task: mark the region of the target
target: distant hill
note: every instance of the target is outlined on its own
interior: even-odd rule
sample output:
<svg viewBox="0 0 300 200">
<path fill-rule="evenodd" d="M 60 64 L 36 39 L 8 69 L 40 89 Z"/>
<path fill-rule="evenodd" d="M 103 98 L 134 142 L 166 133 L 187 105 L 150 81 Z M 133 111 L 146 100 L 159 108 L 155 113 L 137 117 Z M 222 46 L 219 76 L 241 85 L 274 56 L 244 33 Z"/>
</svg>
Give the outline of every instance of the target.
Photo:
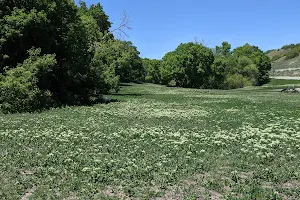
<svg viewBox="0 0 300 200">
<path fill-rule="evenodd" d="M 270 71 L 270 75 L 273 76 L 285 76 L 300 77 L 300 43 L 298 44 L 294 44 L 286 45 L 281 48 L 277 50 L 270 50 L 265 53 L 270 57 L 270 58 L 272 62 L 272 70 Z"/>
</svg>

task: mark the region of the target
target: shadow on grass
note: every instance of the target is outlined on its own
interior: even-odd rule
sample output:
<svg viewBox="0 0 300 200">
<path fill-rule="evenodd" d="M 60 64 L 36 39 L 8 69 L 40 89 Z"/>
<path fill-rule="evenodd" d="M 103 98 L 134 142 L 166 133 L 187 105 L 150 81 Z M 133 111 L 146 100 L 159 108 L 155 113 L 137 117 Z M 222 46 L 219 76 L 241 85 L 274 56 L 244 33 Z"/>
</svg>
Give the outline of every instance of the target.
<svg viewBox="0 0 300 200">
<path fill-rule="evenodd" d="M 124 93 L 126 94 L 122 93 L 124 94 L 120 93 L 113 93 L 115 94 L 110 94 L 110 96 L 142 96 L 143 94 L 127 93 L 128 94 Z"/>
<path fill-rule="evenodd" d="M 119 100 L 110 98 L 108 97 L 103 97 L 103 98 L 95 100 L 96 101 L 93 101 L 91 105 L 100 104 L 107 104 L 111 103 L 120 102 Z"/>
<path fill-rule="evenodd" d="M 125 86 L 123 87 L 129 86 L 133 86 L 131 84 L 127 83 L 121 83 L 120 86 Z"/>
</svg>

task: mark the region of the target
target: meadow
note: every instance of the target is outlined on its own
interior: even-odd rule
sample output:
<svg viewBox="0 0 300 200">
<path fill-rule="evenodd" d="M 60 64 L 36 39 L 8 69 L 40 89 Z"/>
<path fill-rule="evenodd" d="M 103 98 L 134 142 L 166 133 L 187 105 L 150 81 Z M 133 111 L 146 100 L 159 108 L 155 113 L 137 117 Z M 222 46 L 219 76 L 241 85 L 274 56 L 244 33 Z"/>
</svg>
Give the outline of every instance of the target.
<svg viewBox="0 0 300 200">
<path fill-rule="evenodd" d="M 255 87 L 226 91 L 176 88 L 147 84 L 130 84 L 122 86 L 120 94 L 113 94 L 108 97 L 119 101 L 108 104 L 101 104 L 88 107 L 69 107 L 49 110 L 41 113 L 33 113 L 0 115 L 0 199 L 176 199 L 300 199 L 300 94 L 280 93 L 278 88 L 286 86 L 278 86 L 274 81 L 263 87 Z"/>
</svg>

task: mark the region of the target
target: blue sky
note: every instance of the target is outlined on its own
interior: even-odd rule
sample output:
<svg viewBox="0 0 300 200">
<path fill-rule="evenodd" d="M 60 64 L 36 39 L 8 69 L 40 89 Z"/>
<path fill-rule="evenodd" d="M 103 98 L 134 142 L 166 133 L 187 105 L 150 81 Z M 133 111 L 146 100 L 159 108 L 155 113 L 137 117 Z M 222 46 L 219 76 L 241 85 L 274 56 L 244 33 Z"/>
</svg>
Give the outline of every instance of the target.
<svg viewBox="0 0 300 200">
<path fill-rule="evenodd" d="M 131 21 L 130 26 L 134 29 L 127 32 L 129 36 L 128 40 L 132 41 L 141 53 L 141 57 L 146 57 L 160 59 L 168 52 L 173 50 L 181 43 L 192 41 L 197 37 L 204 40 L 207 47 L 213 47 L 220 44 L 224 41 L 228 41 L 234 47 L 240 46 L 246 43 L 258 46 L 263 50 L 278 48 L 286 44 L 295 43 L 300 43 L 300 0 L 288 0 L 284 1 L 272 0 L 166 0 L 86 0 L 88 4 L 100 2 L 106 12 L 115 26 L 120 22 L 120 18 L 123 8 L 128 13 Z"/>
</svg>

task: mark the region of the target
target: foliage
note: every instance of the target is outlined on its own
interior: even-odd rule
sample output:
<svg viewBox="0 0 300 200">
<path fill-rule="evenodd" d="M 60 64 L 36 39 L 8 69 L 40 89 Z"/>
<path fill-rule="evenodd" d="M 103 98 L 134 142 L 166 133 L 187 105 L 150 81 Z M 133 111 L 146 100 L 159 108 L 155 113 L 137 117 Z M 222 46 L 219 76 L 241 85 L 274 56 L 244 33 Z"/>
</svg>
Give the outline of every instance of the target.
<svg viewBox="0 0 300 200">
<path fill-rule="evenodd" d="M 298 46 L 294 48 L 287 53 L 285 55 L 287 60 L 288 59 L 292 59 L 298 56 L 299 56 L 300 52 L 300 46 Z"/>
<path fill-rule="evenodd" d="M 191 43 L 181 44 L 177 47 L 175 51 L 167 53 L 162 60 L 162 83 L 168 83 L 172 80 L 174 80 L 177 86 L 186 87 L 194 87 L 199 88 L 203 86 L 208 78 L 212 70 L 211 66 L 214 60 L 213 52 L 208 48 L 201 45 L 190 42 Z"/>
<path fill-rule="evenodd" d="M 100 42 L 96 47 L 96 50 L 93 58 L 91 64 L 91 70 L 89 76 L 92 80 L 91 85 L 92 83 L 92 85 L 96 83 L 96 88 L 93 95 L 100 96 L 98 95 L 104 94 L 108 94 L 111 89 L 115 89 L 117 92 L 119 89 L 119 80 L 118 76 L 115 75 L 115 70 L 114 65 L 111 64 L 107 62 L 106 58 L 110 55 L 105 55 L 106 51 L 101 44 Z"/>
<path fill-rule="evenodd" d="M 152 59 L 148 59 L 146 58 L 142 60 L 143 66 L 147 75 L 146 74 L 145 81 L 151 83 L 160 84 L 161 82 L 161 70 L 160 72 L 161 64 L 161 60 Z"/>
<path fill-rule="evenodd" d="M 100 3 L 94 4 L 93 4 L 88 8 L 85 2 L 81 0 L 79 1 L 80 7 L 80 13 L 86 16 L 90 16 L 91 17 L 95 20 L 98 27 L 98 30 L 96 31 L 103 33 L 107 33 L 112 24 L 109 20 L 109 18 L 104 11 L 103 8 Z"/>
<path fill-rule="evenodd" d="M 100 3 L 94 4 L 87 7 L 86 2 L 80 1 L 78 8 L 73 1 L 67 0 L 22 1 L 18 0 L 14 1 L 2 0 L 0 4 L 0 74 L 2 74 L 3 87 L 8 96 L 23 95 L 23 99 L 32 99 L 27 102 L 33 101 L 41 93 L 45 91 L 50 94 L 52 100 L 58 105 L 88 105 L 108 93 L 112 89 L 119 90 L 119 80 L 127 82 L 133 81 L 138 82 L 144 81 L 145 74 L 139 54 L 135 46 L 130 42 L 125 42 L 113 39 L 113 35 L 109 31 L 111 24 Z M 28 60 L 27 51 L 33 47 L 38 48 L 40 57 L 51 55 L 55 55 L 55 66 L 52 66 L 51 70 L 44 72 L 47 79 L 37 76 L 35 72 L 31 71 L 26 68 Z M 6 98 L 2 101 L 10 102 L 11 105 L 20 105 L 20 107 L 11 107 L 12 111 L 30 111 L 46 108 L 50 106 L 41 104 L 30 107 L 26 104 L 18 104 L 18 98 Z M 27 85 L 21 93 L 16 94 L 15 90 L 17 91 L 21 90 L 17 83 L 26 81 Z M 15 74 L 25 74 L 23 80 Z M 33 94 L 29 97 L 24 96 L 26 92 Z M 42 81 L 43 83 L 42 88 L 38 83 Z"/>
<path fill-rule="evenodd" d="M 253 64 L 254 65 L 248 67 L 248 73 L 250 72 L 251 76 L 248 78 L 253 79 L 252 83 L 255 85 L 261 85 L 267 83 L 269 80 L 269 75 L 268 73 L 271 68 L 271 62 L 267 55 L 261 50 L 258 47 L 249 45 L 250 44 L 245 44 L 244 46 L 234 49 L 233 52 L 234 56 L 238 57 L 239 58 L 243 56 L 244 56 L 250 59 L 247 65 Z M 240 67 L 246 67 L 243 63 Z M 252 63 L 249 62 L 250 60 Z"/>
<path fill-rule="evenodd" d="M 103 63 L 109 66 L 114 68 L 116 74 L 119 78 L 121 82 L 140 82 L 144 81 L 145 75 L 144 69 L 143 67 L 141 58 L 139 57 L 139 53 L 136 48 L 131 42 L 127 41 L 113 40 L 105 41 L 99 44 L 101 49 L 99 58 L 101 59 Z"/>
<path fill-rule="evenodd" d="M 257 47 L 247 44 L 243 46 L 237 48 L 232 51 L 230 50 L 230 46 L 227 42 L 223 42 L 221 47 L 216 46 L 215 55 L 216 58 L 213 67 L 214 75 L 213 84 L 213 88 L 217 88 L 230 89 L 236 88 L 243 87 L 247 85 L 261 85 L 268 82 L 268 72 L 271 68 L 271 64 L 269 58 Z"/>
<path fill-rule="evenodd" d="M 222 42 L 222 46 L 216 46 L 216 48 L 214 50 L 214 56 L 217 57 L 224 57 L 222 58 L 230 56 L 232 54 L 231 49 L 231 44 L 230 44 L 227 42 Z"/>
<path fill-rule="evenodd" d="M 80 7 L 79 8 L 79 13 L 88 33 L 90 37 L 91 45 L 93 45 L 95 41 L 96 42 L 100 42 L 101 40 L 108 39 L 113 39 L 113 35 L 109 32 L 109 28 L 110 28 L 112 24 L 109 20 L 109 18 L 104 11 L 103 8 L 100 3 L 94 4 L 92 4 L 89 8 L 84 1 L 80 0 L 79 3 Z"/>
<path fill-rule="evenodd" d="M 16 67 L 18 63 L 22 63 L 26 57 L 26 51 L 34 46 L 41 49 L 42 54 L 55 54 L 57 62 L 56 68 L 51 71 L 51 75 L 47 83 L 47 87 L 59 103 L 66 104 L 72 104 L 83 103 L 86 99 L 85 95 L 86 91 L 80 91 L 79 89 L 86 81 L 86 75 L 88 71 L 88 67 L 91 57 L 88 52 L 89 45 L 88 40 L 88 36 L 79 16 L 77 8 L 73 2 L 68 0 L 42 1 L 35 1 L 35 3 L 30 3 L 26 1 L 7 1 L 5 0 L 0 2 L 4 4 L 5 15 L 1 19 L 1 23 L 4 29 L 1 29 L 1 40 L 2 42 L 0 51 L 2 55 L 6 55 L 6 59 L 1 64 L 0 69 L 4 69 L 6 66 L 11 69 Z"/>
<path fill-rule="evenodd" d="M 271 62 L 273 62 L 285 56 L 283 55 L 285 54 L 278 54 L 274 55 L 271 59 Z"/>
<path fill-rule="evenodd" d="M 227 42 L 223 42 L 221 46 L 216 46 L 216 48 L 212 50 L 199 44 L 190 42 L 185 44 L 180 44 L 175 51 L 166 53 L 161 61 L 146 59 L 143 60 L 143 64 L 146 71 L 146 81 L 152 83 L 159 83 L 164 85 L 197 88 L 224 89 L 233 89 L 250 85 L 261 85 L 267 83 L 269 80 L 269 76 L 268 72 L 271 67 L 270 59 L 258 47 L 247 44 L 231 51 L 231 45 Z"/>
<path fill-rule="evenodd" d="M 281 48 L 275 55 L 271 57 L 271 61 L 274 62 L 283 57 L 285 57 L 285 60 L 288 60 L 298 57 L 300 52 L 300 44 L 289 44 L 291 45 L 286 45 Z"/>
<path fill-rule="evenodd" d="M 81 15 L 81 19 L 86 31 L 87 31 L 88 39 L 90 48 L 92 48 L 89 50 L 93 50 L 93 49 L 95 42 L 100 42 L 103 34 L 100 32 L 99 31 L 99 26 L 98 26 L 96 21 L 92 16 L 86 15 Z"/>
<path fill-rule="evenodd" d="M 228 75 L 226 78 L 224 85 L 225 85 L 225 88 L 231 89 L 242 88 L 246 86 L 250 86 L 251 84 L 251 82 L 244 76 L 240 74 L 231 74 L 233 75 Z"/>
<path fill-rule="evenodd" d="M 24 61 L 23 64 L 19 64 L 16 68 L 10 69 L 5 72 L 6 76 L 1 76 L 0 87 L 0 103 L 2 111 L 6 113 L 21 112 L 28 112 L 37 110 L 43 108 L 48 108 L 54 105 L 53 97 L 51 92 L 47 88 L 47 84 L 50 74 L 56 65 L 57 63 L 54 55 L 40 55 L 41 51 L 40 49 L 30 49 L 29 52 L 29 58 Z"/>
<path fill-rule="evenodd" d="M 300 43 L 296 44 L 293 44 L 285 45 L 280 49 L 286 49 L 284 50 L 293 49 L 300 46 Z"/>
<path fill-rule="evenodd" d="M 272 49 L 268 50 L 264 53 L 267 54 L 268 54 L 272 52 L 277 51 L 276 49 Z"/>
</svg>

